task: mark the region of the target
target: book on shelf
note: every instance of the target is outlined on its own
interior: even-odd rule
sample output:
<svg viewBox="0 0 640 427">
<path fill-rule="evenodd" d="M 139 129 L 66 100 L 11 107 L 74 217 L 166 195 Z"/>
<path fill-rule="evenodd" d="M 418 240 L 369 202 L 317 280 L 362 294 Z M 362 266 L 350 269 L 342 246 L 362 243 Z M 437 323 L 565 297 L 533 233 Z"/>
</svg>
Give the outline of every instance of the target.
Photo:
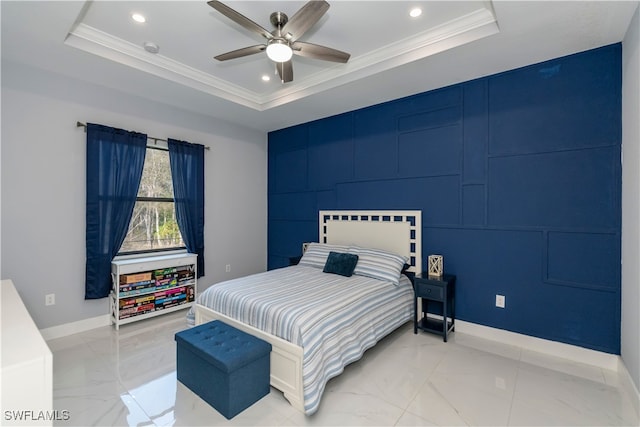
<svg viewBox="0 0 640 427">
<path fill-rule="evenodd" d="M 167 278 L 174 277 L 175 274 L 176 276 L 176 267 L 172 267 L 170 268 L 160 269 L 154 270 L 153 275 L 156 281 L 157 280 L 161 280 Z"/>
<path fill-rule="evenodd" d="M 147 288 L 146 288 L 121 292 L 120 293 L 120 298 L 125 297 L 127 297 L 139 295 L 147 293 L 155 289 L 155 287 L 149 287 Z"/>
<path fill-rule="evenodd" d="M 123 284 L 121 283 L 129 284 L 139 282 L 148 281 L 152 279 L 151 272 L 141 272 L 143 273 L 138 273 L 121 275 L 120 278 L 120 283 Z"/>
<path fill-rule="evenodd" d="M 135 315 L 138 315 L 154 311 L 155 309 L 155 305 L 152 301 L 151 303 L 141 305 L 137 307 L 126 308 L 119 311 L 119 318 L 121 319 Z"/>
<path fill-rule="evenodd" d="M 190 278 L 195 277 L 195 271 L 191 270 L 180 270 L 177 272 L 178 278 Z"/>
<path fill-rule="evenodd" d="M 120 309 L 130 307 L 135 307 L 151 302 L 155 300 L 155 295 L 144 295 L 146 296 L 135 298 L 128 298 L 119 300 L 119 305 Z"/>
<path fill-rule="evenodd" d="M 169 295 L 163 298 L 156 299 L 155 302 L 156 307 L 165 305 L 174 301 L 181 300 L 186 300 L 187 295 L 184 293 L 180 293 L 182 294 L 174 294 L 169 296 Z"/>
<path fill-rule="evenodd" d="M 192 277 L 192 278 L 179 279 L 178 281 L 178 285 L 183 286 L 195 285 L 195 278 Z"/>
<path fill-rule="evenodd" d="M 166 291 L 166 295 L 171 295 L 179 293 L 185 293 L 185 287 L 175 287 L 167 290 Z"/>
<path fill-rule="evenodd" d="M 162 278 L 164 279 L 158 279 L 155 281 L 156 285 L 156 287 L 160 286 L 164 286 L 168 285 L 169 286 L 173 286 L 177 284 L 178 279 L 172 275 L 173 276 L 169 276 Z"/>
<path fill-rule="evenodd" d="M 186 299 L 177 299 L 179 300 L 175 300 L 169 301 L 164 304 L 160 305 L 156 305 L 155 311 L 158 311 L 169 308 L 185 304 L 187 302 Z"/>
<path fill-rule="evenodd" d="M 154 293 L 154 296 L 157 298 L 161 298 L 176 292 L 174 289 L 176 288 L 169 288 L 167 289 L 160 290 Z"/>
<path fill-rule="evenodd" d="M 132 284 L 130 284 L 120 285 L 119 290 L 122 292 L 151 288 L 155 287 L 156 283 L 156 282 L 152 280 L 150 281 L 139 282 Z"/>
<path fill-rule="evenodd" d="M 176 272 L 178 272 L 180 274 L 187 273 L 191 273 L 191 274 L 195 273 L 195 265 L 193 264 L 187 264 L 177 267 L 176 268 Z"/>
</svg>

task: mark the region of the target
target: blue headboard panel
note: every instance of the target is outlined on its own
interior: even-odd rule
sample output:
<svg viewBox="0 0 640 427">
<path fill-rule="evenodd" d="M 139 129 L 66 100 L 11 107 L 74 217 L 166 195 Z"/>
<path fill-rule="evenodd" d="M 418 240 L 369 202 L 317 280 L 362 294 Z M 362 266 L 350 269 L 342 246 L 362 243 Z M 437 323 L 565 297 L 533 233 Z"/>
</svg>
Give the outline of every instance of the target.
<svg viewBox="0 0 640 427">
<path fill-rule="evenodd" d="M 269 133 L 268 182 L 268 268 L 287 266 L 288 258 L 300 254 L 301 242 L 318 240 L 318 210 L 422 210 L 422 265 L 429 254 L 443 254 L 445 273 L 457 274 L 456 317 L 470 322 L 616 354 L 620 352 L 621 200 L 621 44 L 615 44 Z M 506 295 L 506 308 L 495 308 L 495 294 Z"/>
</svg>

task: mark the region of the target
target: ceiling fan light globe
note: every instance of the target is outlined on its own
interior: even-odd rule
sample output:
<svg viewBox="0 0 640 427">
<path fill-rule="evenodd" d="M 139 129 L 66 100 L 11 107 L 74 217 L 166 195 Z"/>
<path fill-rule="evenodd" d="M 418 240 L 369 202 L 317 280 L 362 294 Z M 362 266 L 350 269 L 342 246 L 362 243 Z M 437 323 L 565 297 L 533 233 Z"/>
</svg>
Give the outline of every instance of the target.
<svg viewBox="0 0 640 427">
<path fill-rule="evenodd" d="M 290 60 L 293 54 L 293 52 L 290 46 L 284 42 L 280 40 L 275 40 L 269 44 L 266 49 L 267 56 L 274 62 L 286 62 Z"/>
</svg>

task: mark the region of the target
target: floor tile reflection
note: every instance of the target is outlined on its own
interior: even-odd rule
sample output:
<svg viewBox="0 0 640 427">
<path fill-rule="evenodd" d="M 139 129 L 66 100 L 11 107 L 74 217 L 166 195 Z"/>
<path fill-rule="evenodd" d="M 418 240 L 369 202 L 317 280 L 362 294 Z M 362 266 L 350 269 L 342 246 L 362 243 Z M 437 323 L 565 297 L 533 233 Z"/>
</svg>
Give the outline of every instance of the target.
<svg viewBox="0 0 640 427">
<path fill-rule="evenodd" d="M 186 328 L 185 310 L 121 327 L 119 331 L 109 326 L 47 342 L 54 355 L 54 409 L 69 411 L 70 419 L 54 423 L 63 426 L 105 425 L 116 426 L 218 426 L 378 425 L 391 426 L 475 425 L 559 425 L 638 426 L 639 419 L 617 373 L 461 334 L 454 333 L 447 344 L 435 335 L 424 333 L 414 335 L 412 325 L 406 324 L 367 352 L 361 360 L 348 366 L 342 375 L 328 382 L 318 413 L 306 417 L 291 407 L 280 392 L 272 388 L 268 395 L 229 421 L 187 388 L 176 380 L 175 333 Z"/>
</svg>

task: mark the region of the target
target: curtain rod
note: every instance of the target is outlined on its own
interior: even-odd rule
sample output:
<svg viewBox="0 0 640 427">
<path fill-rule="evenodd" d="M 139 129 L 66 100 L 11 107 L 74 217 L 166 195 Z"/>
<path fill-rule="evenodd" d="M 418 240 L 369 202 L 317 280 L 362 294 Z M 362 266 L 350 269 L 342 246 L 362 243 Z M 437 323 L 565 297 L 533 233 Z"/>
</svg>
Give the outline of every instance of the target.
<svg viewBox="0 0 640 427">
<path fill-rule="evenodd" d="M 168 142 L 166 141 L 168 140 L 159 138 L 148 136 L 147 135 L 147 139 L 150 140 L 154 141 L 154 143 L 157 143 L 159 141 L 164 142 Z M 77 121 L 76 126 L 79 127 L 84 127 L 86 132 L 87 125 L 86 124 L 79 121 Z M 204 146 L 204 149 L 209 150 L 210 150 L 210 147 L 208 146 Z"/>
</svg>

